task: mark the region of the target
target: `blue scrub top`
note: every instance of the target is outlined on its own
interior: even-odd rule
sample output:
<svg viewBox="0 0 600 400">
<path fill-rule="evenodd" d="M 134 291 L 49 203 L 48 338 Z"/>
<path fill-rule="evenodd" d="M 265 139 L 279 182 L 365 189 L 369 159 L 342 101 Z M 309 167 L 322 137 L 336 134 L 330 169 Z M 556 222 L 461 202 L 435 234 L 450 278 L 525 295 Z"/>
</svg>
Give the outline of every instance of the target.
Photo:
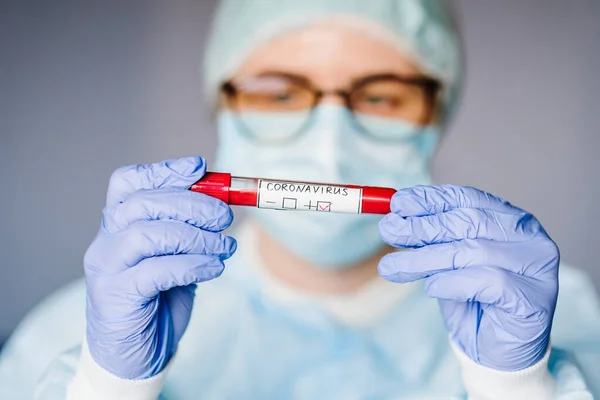
<svg viewBox="0 0 600 400">
<path fill-rule="evenodd" d="M 462 385 L 458 362 L 451 350 L 448 337 L 436 301 L 426 297 L 420 286 L 377 322 L 365 328 L 352 328 L 341 323 L 314 302 L 290 305 L 278 303 L 266 294 L 259 276 L 241 244 L 240 249 L 228 263 L 225 273 L 218 279 L 198 285 L 192 318 L 170 367 L 161 398 L 171 400 L 208 399 L 462 399 L 467 397 Z M 31 399 L 35 390 L 39 399 L 64 399 L 66 387 L 74 374 L 85 329 L 85 285 L 80 280 L 65 287 L 36 307 L 25 319 L 6 345 L 0 357 L 0 399 Z M 552 332 L 552 350 L 549 368 L 559 383 L 559 391 L 570 399 L 589 399 L 585 386 L 600 397 L 600 303 L 591 282 L 583 272 L 563 265 L 560 270 L 560 294 Z"/>
</svg>

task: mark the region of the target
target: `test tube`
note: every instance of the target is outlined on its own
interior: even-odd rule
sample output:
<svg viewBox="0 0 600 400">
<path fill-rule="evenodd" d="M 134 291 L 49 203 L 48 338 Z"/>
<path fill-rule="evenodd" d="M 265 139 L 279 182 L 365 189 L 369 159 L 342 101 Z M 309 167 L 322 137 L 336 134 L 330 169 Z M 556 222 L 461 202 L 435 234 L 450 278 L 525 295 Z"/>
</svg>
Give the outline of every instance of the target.
<svg viewBox="0 0 600 400">
<path fill-rule="evenodd" d="M 279 210 L 296 211 L 312 211 L 317 212 L 385 214 L 390 212 L 390 205 L 391 199 L 396 190 L 391 188 L 353 185 L 346 185 L 261 178 L 239 177 L 232 176 L 228 173 L 208 172 L 202 178 L 191 186 L 190 190 L 208 195 L 221 200 L 230 205 L 245 206 Z"/>
</svg>

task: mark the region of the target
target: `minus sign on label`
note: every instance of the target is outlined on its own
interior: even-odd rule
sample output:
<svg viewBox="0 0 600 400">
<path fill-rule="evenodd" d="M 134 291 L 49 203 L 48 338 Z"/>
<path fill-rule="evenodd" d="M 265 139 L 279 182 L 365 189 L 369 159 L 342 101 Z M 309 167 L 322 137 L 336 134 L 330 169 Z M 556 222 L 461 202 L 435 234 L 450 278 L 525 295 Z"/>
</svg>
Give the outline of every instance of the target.
<svg viewBox="0 0 600 400">
<path fill-rule="evenodd" d="M 271 204 L 276 204 L 276 202 L 272 201 L 265 201 L 266 203 Z"/>
</svg>

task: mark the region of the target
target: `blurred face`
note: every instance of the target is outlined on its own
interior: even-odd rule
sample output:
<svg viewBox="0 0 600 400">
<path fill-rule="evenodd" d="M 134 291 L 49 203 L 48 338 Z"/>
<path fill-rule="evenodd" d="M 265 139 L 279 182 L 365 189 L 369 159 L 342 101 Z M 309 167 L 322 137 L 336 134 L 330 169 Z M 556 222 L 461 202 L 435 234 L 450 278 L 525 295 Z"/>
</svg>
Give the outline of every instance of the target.
<svg viewBox="0 0 600 400">
<path fill-rule="evenodd" d="M 428 163 L 439 136 L 439 129 L 431 124 L 437 83 L 423 74 L 413 60 L 392 44 L 353 28 L 331 23 L 283 34 L 253 51 L 231 80 L 223 85 L 224 108 L 219 115 L 219 145 L 217 155 L 218 169 L 235 175 L 318 182 L 352 184 L 400 188 L 429 183 Z M 377 251 L 382 245 L 377 226 L 379 216 L 306 212 L 289 213 L 250 209 L 250 215 L 275 239 L 302 258 L 328 268 L 345 268 Z"/>
<path fill-rule="evenodd" d="M 427 125 L 433 121 L 437 83 L 423 74 L 410 57 L 391 44 L 349 27 L 330 25 L 315 25 L 311 28 L 282 35 L 255 50 L 241 67 L 236 75 L 225 87 L 225 104 L 237 113 L 251 133 L 259 136 L 265 132 L 255 132 L 261 129 L 253 126 L 254 112 L 284 115 L 295 113 L 298 123 L 276 129 L 281 138 L 285 139 L 301 130 L 305 119 L 309 119 L 311 110 L 319 104 L 338 104 L 350 109 L 365 132 L 377 135 L 368 123 L 371 116 L 403 121 L 417 125 Z"/>
</svg>

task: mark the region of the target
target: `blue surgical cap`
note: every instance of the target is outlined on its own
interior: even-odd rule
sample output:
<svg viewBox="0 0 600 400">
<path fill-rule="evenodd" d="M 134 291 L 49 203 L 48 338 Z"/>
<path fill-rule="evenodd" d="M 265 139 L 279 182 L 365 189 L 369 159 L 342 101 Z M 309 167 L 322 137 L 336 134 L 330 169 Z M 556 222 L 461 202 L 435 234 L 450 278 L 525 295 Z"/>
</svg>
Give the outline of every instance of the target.
<svg viewBox="0 0 600 400">
<path fill-rule="evenodd" d="M 448 115 L 455 108 L 462 81 L 463 57 L 454 4 L 446 0 L 222 0 L 215 15 L 212 30 L 204 60 L 204 79 L 208 97 L 213 101 L 217 98 L 220 85 L 231 77 L 255 49 L 278 35 L 310 26 L 316 23 L 333 19 L 349 24 L 397 44 L 401 50 L 408 53 L 425 72 L 441 81 L 443 89 L 441 100 L 445 111 L 441 118 L 446 122 Z"/>
</svg>

